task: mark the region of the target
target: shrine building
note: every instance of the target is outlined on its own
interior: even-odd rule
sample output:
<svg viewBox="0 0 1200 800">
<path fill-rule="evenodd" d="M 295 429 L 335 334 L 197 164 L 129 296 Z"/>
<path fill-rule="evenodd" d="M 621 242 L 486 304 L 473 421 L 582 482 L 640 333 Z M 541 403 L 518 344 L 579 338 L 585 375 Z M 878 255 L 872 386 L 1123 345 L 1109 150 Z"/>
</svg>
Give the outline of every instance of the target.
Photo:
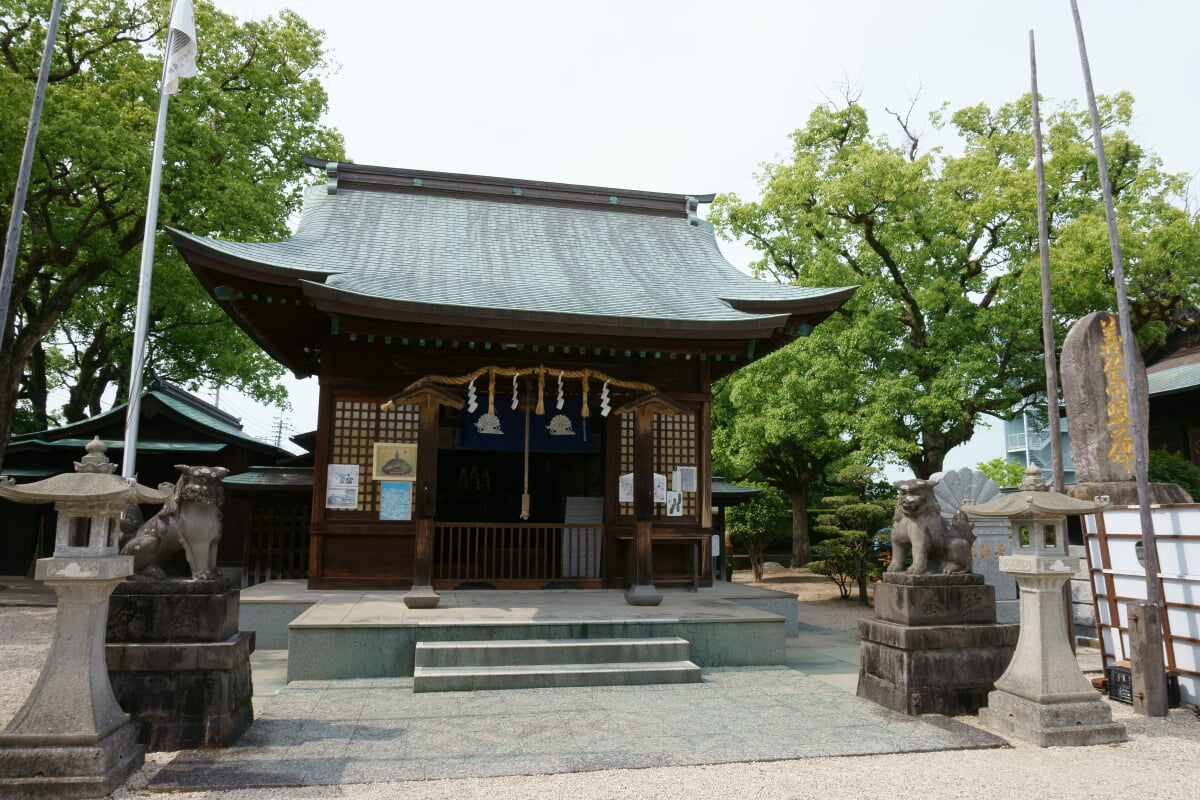
<svg viewBox="0 0 1200 800">
<path fill-rule="evenodd" d="M 654 585 L 711 585 L 713 536 L 710 411 L 712 382 L 807 333 L 851 297 L 854 288 L 813 289 L 761 282 L 724 261 L 711 228 L 695 212 L 713 198 L 306 160 L 327 174 L 327 184 L 310 188 L 296 234 L 281 242 L 226 242 L 171 230 L 173 241 L 210 295 L 265 351 L 300 377 L 318 376 L 320 388 L 309 555 L 309 588 L 406 589 L 409 607 L 435 607 L 440 589 L 624 588 L 629 603 L 649 606 L 662 600 Z"/>
</svg>

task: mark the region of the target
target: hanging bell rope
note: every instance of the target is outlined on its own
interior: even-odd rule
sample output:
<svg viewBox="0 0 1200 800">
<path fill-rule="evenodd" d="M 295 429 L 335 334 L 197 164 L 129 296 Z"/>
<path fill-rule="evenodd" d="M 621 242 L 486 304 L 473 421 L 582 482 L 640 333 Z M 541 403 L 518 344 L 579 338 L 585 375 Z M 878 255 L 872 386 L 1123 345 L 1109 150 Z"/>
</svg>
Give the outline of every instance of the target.
<svg viewBox="0 0 1200 800">
<path fill-rule="evenodd" d="M 521 500 L 521 505 L 520 518 L 528 521 L 530 513 L 529 474 L 530 452 L 530 411 L 527 404 L 525 412 L 524 447 L 524 463 L 523 492 Z"/>
<path fill-rule="evenodd" d="M 495 393 L 496 371 L 494 367 L 488 369 L 490 377 L 489 385 L 488 408 L 488 414 L 495 416 L 496 412 L 495 405 Z"/>
</svg>

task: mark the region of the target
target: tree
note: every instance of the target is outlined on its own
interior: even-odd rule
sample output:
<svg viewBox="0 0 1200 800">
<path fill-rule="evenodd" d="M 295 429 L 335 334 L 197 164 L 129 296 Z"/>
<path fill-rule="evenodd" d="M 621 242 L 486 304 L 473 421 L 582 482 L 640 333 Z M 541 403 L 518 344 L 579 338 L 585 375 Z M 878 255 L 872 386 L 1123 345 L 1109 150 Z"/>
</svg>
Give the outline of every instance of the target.
<svg viewBox="0 0 1200 800">
<path fill-rule="evenodd" d="M 986 462 L 979 462 L 975 467 L 1001 487 L 1015 487 L 1024 479 L 1025 466 L 1015 462 L 1010 462 L 1003 458 L 999 457 Z"/>
<path fill-rule="evenodd" d="M 69 388 L 68 421 L 97 411 L 105 390 L 115 386 L 119 401 L 127 394 L 129 357 L 162 49 L 170 0 L 77 0 L 64 8 L 41 127 L 11 303 L 0 349 L 0 458 L 11 431 L 18 398 L 24 406 L 23 421 L 35 428 L 49 424 L 48 394 L 55 387 Z M 319 79 L 326 67 L 322 35 L 289 10 L 274 18 L 242 23 L 202 1 L 195 8 L 201 75 L 184 81 L 180 92 L 171 99 L 158 227 L 173 225 L 199 234 L 258 240 L 282 237 L 301 200 L 304 152 L 343 158 L 341 136 L 319 123 L 328 101 Z M 231 384 L 259 400 L 282 402 L 286 394 L 275 380 L 283 371 L 213 305 L 162 235 L 157 243 L 148 366 L 162 376 L 193 388 L 204 382 Z M 45 30 L 46 3 L 33 0 L 0 0 L 0 98 L 5 109 L 29 109 Z M 0 121 L 0 212 L 8 218 L 23 132 L 15 113 Z"/>
<path fill-rule="evenodd" d="M 931 126 L 957 134 L 962 152 L 925 151 L 908 118 L 897 116 L 904 139 L 900 146 L 870 132 L 866 110 L 856 103 L 819 107 L 794 135 L 791 159 L 764 167 L 761 201 L 749 202 L 730 194 L 716 198 L 710 217 L 724 236 L 744 238 L 764 256 L 755 266 L 758 274 L 806 286 L 860 285 L 854 299 L 814 331 L 811 340 L 816 353 L 836 352 L 861 376 L 853 399 L 861 410 L 850 431 L 904 460 L 921 479 L 941 470 L 945 453 L 971 437 L 982 414 L 1006 416 L 1044 386 L 1038 284 L 1037 223 L 1030 98 L 992 110 L 983 105 L 932 115 Z M 1192 278 L 1200 268 L 1200 229 L 1196 217 L 1180 209 L 1185 180 L 1162 172 L 1161 164 L 1128 136 L 1133 100 L 1125 94 L 1099 100 L 1118 211 L 1129 237 L 1130 281 L 1136 292 L 1134 315 L 1144 346 L 1160 339 L 1168 322 L 1193 325 L 1183 312 L 1200 299 L 1200 288 Z M 1047 180 L 1060 343 L 1068 321 L 1115 302 L 1087 112 L 1067 104 L 1046 116 Z"/>
<path fill-rule="evenodd" d="M 791 504 L 792 526 L 791 567 L 805 566 L 811 557 L 808 505 L 809 490 L 813 482 L 823 477 L 826 466 L 856 449 L 856 443 L 844 434 L 851 428 L 853 385 L 844 380 L 853 378 L 851 371 L 835 369 L 837 353 L 817 353 L 809 339 L 800 339 L 723 379 L 714 389 L 713 414 L 713 449 L 716 458 L 729 474 L 751 479 L 784 492 Z"/>
<path fill-rule="evenodd" d="M 762 494 L 748 501 L 730 507 L 726 512 L 726 529 L 731 537 L 745 548 L 749 557 L 755 581 L 762 581 L 764 557 L 767 547 L 779 541 L 790 537 L 790 511 L 786 500 L 778 490 L 768 487 Z"/>
<path fill-rule="evenodd" d="M 881 570 L 875 544 L 881 539 L 875 532 L 890 523 L 891 512 L 886 504 L 895 497 L 895 489 L 874 480 L 878 471 L 869 465 L 850 462 L 838 470 L 831 482 L 850 490 L 850 494 L 827 496 L 822 499 L 823 505 L 832 508 L 832 513 L 821 514 L 817 520 L 824 539 L 813 548 L 818 559 L 810 564 L 811 572 L 829 577 L 838 587 L 843 599 L 849 599 L 851 583 L 858 585 L 858 602 L 868 604 L 867 588 L 868 580 L 878 580 Z"/>
</svg>

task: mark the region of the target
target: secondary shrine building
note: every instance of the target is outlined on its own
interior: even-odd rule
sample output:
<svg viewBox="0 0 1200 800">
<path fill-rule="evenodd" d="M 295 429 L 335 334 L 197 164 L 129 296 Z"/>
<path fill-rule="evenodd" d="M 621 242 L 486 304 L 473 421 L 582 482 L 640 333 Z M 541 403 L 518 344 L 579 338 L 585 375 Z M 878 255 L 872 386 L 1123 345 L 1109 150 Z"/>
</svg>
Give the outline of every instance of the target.
<svg viewBox="0 0 1200 800">
<path fill-rule="evenodd" d="M 631 603 L 657 603 L 655 584 L 709 584 L 712 579 L 710 388 L 713 381 L 807 333 L 851 296 L 853 288 L 811 289 L 760 282 L 738 271 L 721 257 L 711 227 L 696 215 L 697 205 L 713 198 L 312 161 L 327 173 L 327 184 L 309 190 L 298 231 L 284 242 L 225 242 L 172 230 L 172 239 L 211 296 L 259 345 L 298 376 L 319 376 L 320 396 L 308 585 L 313 588 L 409 589 L 410 606 L 435 606 L 438 588 L 624 588 Z"/>
</svg>

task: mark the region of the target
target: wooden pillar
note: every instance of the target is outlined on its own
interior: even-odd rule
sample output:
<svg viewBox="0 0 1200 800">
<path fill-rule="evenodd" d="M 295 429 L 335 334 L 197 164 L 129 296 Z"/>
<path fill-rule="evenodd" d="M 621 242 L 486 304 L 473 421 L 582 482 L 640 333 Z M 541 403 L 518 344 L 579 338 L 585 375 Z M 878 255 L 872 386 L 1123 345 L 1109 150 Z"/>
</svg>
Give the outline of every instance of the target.
<svg viewBox="0 0 1200 800">
<path fill-rule="evenodd" d="M 1134 713 L 1154 717 L 1164 717 L 1168 715 L 1169 703 L 1163 649 L 1161 610 L 1157 604 L 1145 602 L 1135 602 L 1128 605 L 1131 671 L 1131 697 Z"/>
<path fill-rule="evenodd" d="M 432 586 L 432 572 L 434 521 L 436 510 L 436 488 L 439 405 L 435 398 L 426 396 L 419 399 L 420 414 L 416 474 L 413 490 L 413 505 L 416 524 L 413 586 L 404 597 L 405 605 L 410 608 L 435 608 L 441 599 Z"/>
<path fill-rule="evenodd" d="M 633 572 L 625 595 L 627 603 L 634 605 L 657 605 L 662 602 L 662 595 L 653 587 L 652 534 L 654 510 L 653 491 L 654 469 L 654 414 L 672 416 L 689 410 L 682 404 L 656 391 L 637 399 L 617 410 L 618 414 L 632 413 L 634 417 L 634 507 Z"/>
<path fill-rule="evenodd" d="M 416 474 L 412 500 L 416 524 L 413 586 L 403 599 L 407 607 L 417 609 L 436 608 L 441 598 L 432 588 L 432 569 L 436 504 L 436 490 L 439 419 L 440 405 L 461 406 L 461 398 L 442 387 L 422 381 L 390 399 L 393 405 L 417 404 L 420 412 Z"/>
<path fill-rule="evenodd" d="M 653 430 L 654 410 L 646 405 L 634 410 L 634 515 L 633 562 L 634 570 L 625 597 L 630 605 L 648 606 L 661 604 L 662 597 L 653 586 L 652 544 L 653 505 L 653 457 L 654 441 Z"/>
</svg>

